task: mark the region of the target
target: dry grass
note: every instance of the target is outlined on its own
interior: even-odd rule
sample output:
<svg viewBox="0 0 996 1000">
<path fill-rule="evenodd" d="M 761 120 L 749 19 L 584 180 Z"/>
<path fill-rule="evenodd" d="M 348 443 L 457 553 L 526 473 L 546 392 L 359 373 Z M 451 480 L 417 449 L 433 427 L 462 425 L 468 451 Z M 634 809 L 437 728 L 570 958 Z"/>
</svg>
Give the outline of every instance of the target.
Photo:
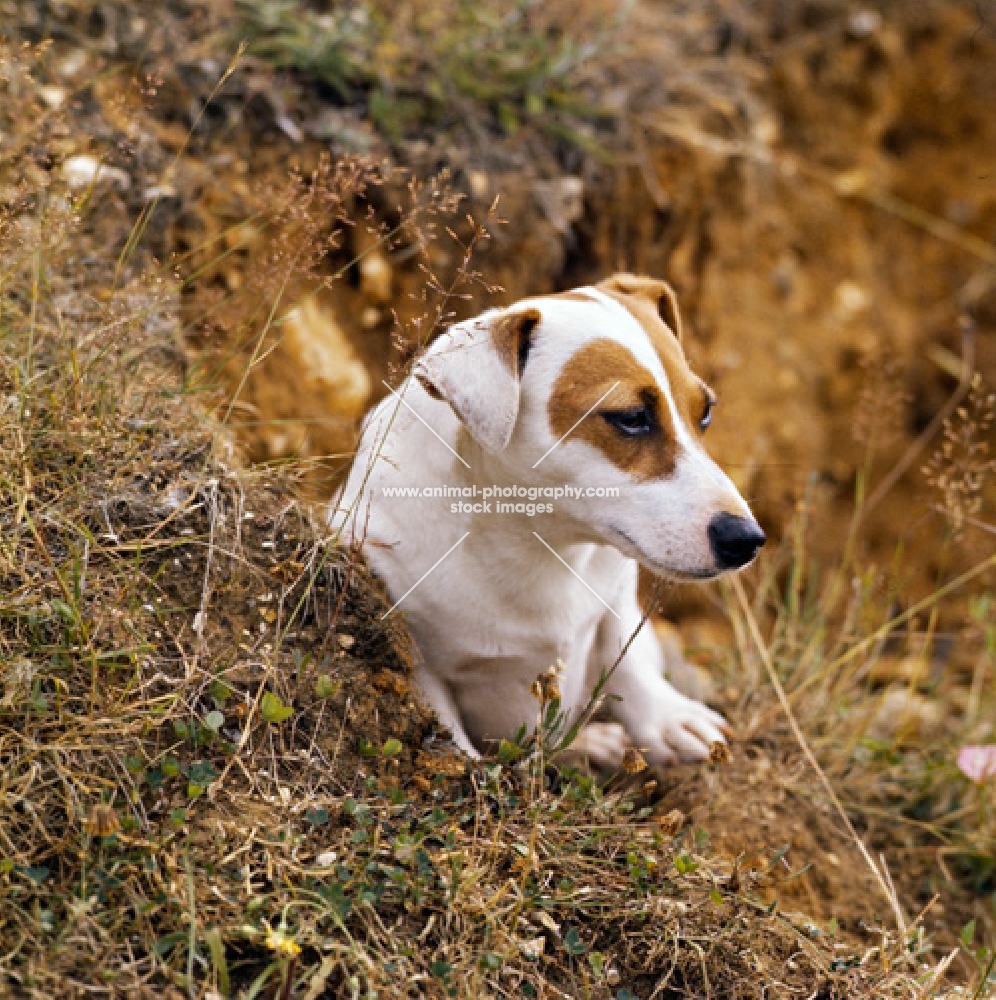
<svg viewBox="0 0 996 1000">
<path fill-rule="evenodd" d="M 996 710 L 993 635 L 986 595 L 979 587 L 958 660 L 969 702 L 950 711 L 927 751 L 919 733 L 875 733 L 876 715 L 900 675 L 907 694 L 937 693 L 937 608 L 956 588 L 946 579 L 921 603 L 898 612 L 901 571 L 882 574 L 863 563 L 857 531 L 840 566 L 814 567 L 807 556 L 808 507 L 794 533 L 751 582 L 752 604 L 725 597 L 736 641 L 714 666 L 743 692 L 733 711 L 744 732 L 732 763 L 664 779 L 664 807 L 646 805 L 640 794 L 550 770 L 539 756 L 467 770 L 411 696 L 404 634 L 378 625 L 384 598 L 351 556 L 328 546 L 294 497 L 293 473 L 236 468 L 223 434 L 206 420 L 204 397 L 193 398 L 178 323 L 178 282 L 152 262 L 128 213 L 101 184 L 71 195 L 49 169 L 64 122 L 46 109 L 32 75 L 32 54 L 3 51 L 0 259 L 2 546 L 0 769 L 0 989 L 14 995 L 447 996 L 938 996 L 945 991 L 925 923 L 910 906 L 922 889 L 876 859 L 885 850 L 916 874 L 959 867 L 982 899 L 992 888 L 993 804 L 989 788 L 973 788 L 952 765 L 956 746 L 977 736 Z M 757 832 L 766 857 L 740 860 L 725 848 L 743 806 L 780 802 L 774 825 L 803 816 L 847 859 L 855 848 L 798 750 L 760 668 L 769 661 L 815 758 L 871 853 L 882 898 L 849 899 L 846 913 L 869 913 L 866 927 L 802 915 L 784 904 L 810 877 L 786 858 L 777 829 Z M 699 790 L 687 814 L 707 801 L 717 827 L 671 813 L 671 799 Z M 273 263 L 282 275 L 299 265 L 291 252 Z M 849 870 L 838 879 L 865 892 L 866 880 Z M 946 440 L 966 441 L 960 415 Z M 958 995 L 985 995 L 979 976 Z M 344 181 L 332 178 L 328 192 L 346 196 Z M 985 563 L 958 587 L 985 579 Z"/>
</svg>

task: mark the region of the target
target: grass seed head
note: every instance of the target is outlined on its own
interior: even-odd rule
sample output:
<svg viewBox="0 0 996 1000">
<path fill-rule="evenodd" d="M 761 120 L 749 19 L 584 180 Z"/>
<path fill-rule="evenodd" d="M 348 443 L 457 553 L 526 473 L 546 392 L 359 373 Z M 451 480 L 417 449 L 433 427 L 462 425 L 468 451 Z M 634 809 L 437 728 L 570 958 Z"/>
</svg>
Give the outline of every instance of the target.
<svg viewBox="0 0 996 1000">
<path fill-rule="evenodd" d="M 91 810 L 85 822 L 85 827 L 88 833 L 95 837 L 107 837 L 113 835 L 121 829 L 121 823 L 117 812 L 112 805 L 100 803 L 94 806 Z"/>
</svg>

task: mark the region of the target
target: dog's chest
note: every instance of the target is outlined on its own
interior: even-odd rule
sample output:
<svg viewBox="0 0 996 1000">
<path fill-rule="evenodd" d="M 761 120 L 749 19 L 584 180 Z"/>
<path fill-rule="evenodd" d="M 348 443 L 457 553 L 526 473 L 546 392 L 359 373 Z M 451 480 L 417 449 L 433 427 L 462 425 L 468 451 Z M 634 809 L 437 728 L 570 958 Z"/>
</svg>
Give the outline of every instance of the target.
<svg viewBox="0 0 996 1000">
<path fill-rule="evenodd" d="M 559 684 L 563 708 L 572 713 L 585 706 L 590 695 L 590 667 L 597 648 L 599 625 L 607 611 L 591 590 L 568 572 L 553 570 L 553 578 L 523 571 L 515 578 L 482 574 L 479 566 L 475 588 L 435 589 L 410 606 L 406 618 L 429 668 L 446 682 L 457 703 L 470 735 L 477 740 L 513 733 L 523 724 L 532 729 L 539 706 L 530 691 L 536 678 L 550 667 L 560 666 Z"/>
</svg>

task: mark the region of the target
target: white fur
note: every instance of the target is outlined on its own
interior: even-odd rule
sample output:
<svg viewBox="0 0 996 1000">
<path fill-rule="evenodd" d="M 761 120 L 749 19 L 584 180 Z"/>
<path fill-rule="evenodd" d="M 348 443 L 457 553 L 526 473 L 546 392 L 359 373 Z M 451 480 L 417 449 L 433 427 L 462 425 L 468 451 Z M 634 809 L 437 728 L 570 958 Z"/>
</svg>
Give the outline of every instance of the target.
<svg viewBox="0 0 996 1000">
<path fill-rule="evenodd" d="M 420 652 L 415 681 L 461 748 L 471 755 L 537 721 L 538 705 L 529 688 L 540 673 L 559 661 L 565 665 L 560 683 L 563 708 L 573 715 L 584 708 L 600 675 L 619 661 L 607 687 L 614 717 L 652 764 L 707 757 L 711 743 L 724 741 L 722 716 L 680 694 L 665 679 L 661 650 L 650 625 L 639 631 L 622 660 L 619 656 L 643 618 L 637 598 L 637 561 L 675 580 L 719 576 L 707 535 L 710 518 L 721 510 L 752 517 L 741 496 L 681 420 L 664 368 L 640 322 L 613 298 L 586 287 L 592 302 L 552 297 L 522 301 L 513 309 L 534 308 L 542 314 L 521 380 L 500 366 L 487 330 L 495 312 L 458 325 L 434 343 L 415 369 L 451 401 L 435 399 L 414 376 L 405 380 L 397 396 L 388 396 L 368 416 L 352 472 L 329 516 L 343 543 L 359 542 L 373 571 L 385 581 L 392 602 L 414 589 L 400 604 Z M 654 375 L 670 408 L 680 450 L 675 472 L 667 479 L 640 483 L 579 437 L 569 436 L 533 468 L 556 442 L 546 411 L 551 389 L 568 360 L 589 341 L 606 336 L 625 346 Z M 620 497 L 554 499 L 554 515 L 450 513 L 458 498 L 387 498 L 383 487 L 472 486 L 618 486 Z M 620 727 L 604 727 L 587 739 L 594 756 L 616 764 L 625 748 L 608 746 Z M 577 578 L 535 538 L 534 531 L 577 573 Z M 455 544 L 455 548 L 418 587 L 416 583 Z"/>
</svg>

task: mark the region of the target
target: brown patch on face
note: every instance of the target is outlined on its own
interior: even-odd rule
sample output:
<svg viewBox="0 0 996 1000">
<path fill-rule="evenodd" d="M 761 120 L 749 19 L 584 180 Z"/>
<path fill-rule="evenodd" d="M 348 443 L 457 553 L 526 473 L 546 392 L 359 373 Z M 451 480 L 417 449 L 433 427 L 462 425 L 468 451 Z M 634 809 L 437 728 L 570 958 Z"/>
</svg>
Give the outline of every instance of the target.
<svg viewBox="0 0 996 1000">
<path fill-rule="evenodd" d="M 674 291 L 665 282 L 621 273 L 608 279 L 598 287 L 619 302 L 640 322 L 663 365 L 675 403 L 681 418 L 692 433 L 697 433 L 710 399 L 715 399 L 689 367 L 680 343 L 681 323 Z"/>
<path fill-rule="evenodd" d="M 528 349 L 531 332 L 540 321 L 541 315 L 537 309 L 531 308 L 522 311 L 502 314 L 493 321 L 491 333 L 495 348 L 502 361 L 513 374 L 520 375 Z"/>
<path fill-rule="evenodd" d="M 571 431 L 571 438 L 583 440 L 599 450 L 615 465 L 641 481 L 667 478 L 673 473 L 677 458 L 677 446 L 669 408 L 652 374 L 622 344 L 607 338 L 599 338 L 588 343 L 569 360 L 554 384 L 548 405 L 551 430 L 558 439 Z M 654 418 L 651 430 L 643 435 L 627 436 L 602 416 L 605 412 L 637 409 L 645 405 L 650 408 Z M 620 383 L 600 405 L 576 427 L 577 423 L 616 382 Z"/>
</svg>

